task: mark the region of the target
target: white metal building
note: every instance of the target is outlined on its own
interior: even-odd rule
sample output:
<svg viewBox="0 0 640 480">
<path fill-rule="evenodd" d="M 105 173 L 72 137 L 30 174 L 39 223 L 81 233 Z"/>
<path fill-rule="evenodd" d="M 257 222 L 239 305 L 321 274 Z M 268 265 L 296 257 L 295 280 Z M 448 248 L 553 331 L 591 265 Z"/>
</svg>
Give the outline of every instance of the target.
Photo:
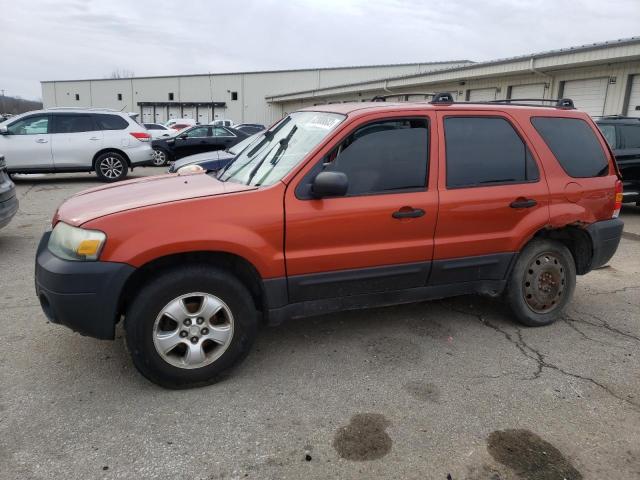
<svg viewBox="0 0 640 480">
<path fill-rule="evenodd" d="M 375 95 L 396 94 L 399 101 L 416 100 L 429 97 L 406 95 L 415 92 L 423 93 L 441 91 L 451 92 L 460 100 L 483 101 L 496 99 L 572 97 L 577 107 L 594 116 L 620 114 L 640 117 L 640 37 L 625 39 L 477 63 L 461 61 L 300 70 L 214 74 L 184 76 L 42 82 L 44 106 L 82 106 L 105 107 L 140 112 L 145 122 L 158 121 L 181 116 L 195 118 L 204 123 L 214 118 L 230 118 L 235 121 L 270 124 L 286 113 L 304 107 L 318 104 L 369 100 Z"/>
</svg>

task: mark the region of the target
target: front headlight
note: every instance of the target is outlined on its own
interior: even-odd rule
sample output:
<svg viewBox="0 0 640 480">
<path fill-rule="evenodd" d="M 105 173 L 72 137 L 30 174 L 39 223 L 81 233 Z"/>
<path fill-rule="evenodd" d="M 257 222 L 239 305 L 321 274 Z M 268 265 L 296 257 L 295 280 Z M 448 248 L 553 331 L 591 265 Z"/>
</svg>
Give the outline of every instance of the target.
<svg viewBox="0 0 640 480">
<path fill-rule="evenodd" d="M 48 248 L 53 254 L 63 259 L 77 261 L 96 261 L 106 241 L 106 235 L 101 231 L 85 229 L 71 226 L 62 222 L 58 222 L 54 228 L 49 239 Z"/>
</svg>

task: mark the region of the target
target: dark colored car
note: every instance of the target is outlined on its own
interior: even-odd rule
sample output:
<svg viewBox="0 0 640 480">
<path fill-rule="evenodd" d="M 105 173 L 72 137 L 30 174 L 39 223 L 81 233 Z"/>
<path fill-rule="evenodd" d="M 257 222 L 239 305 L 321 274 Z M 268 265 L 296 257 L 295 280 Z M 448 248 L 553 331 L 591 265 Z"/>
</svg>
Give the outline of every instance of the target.
<svg viewBox="0 0 640 480">
<path fill-rule="evenodd" d="M 197 125 L 185 130 L 178 135 L 167 139 L 160 139 L 152 141 L 152 145 L 154 152 L 154 164 L 158 166 L 190 155 L 209 151 L 224 150 L 231 147 L 246 138 L 248 134 L 232 128 L 207 125 Z"/>
<path fill-rule="evenodd" d="M 175 162 L 168 168 L 168 173 L 172 173 L 177 172 L 182 167 L 190 165 L 198 165 L 207 171 L 217 171 L 227 166 L 236 156 L 256 139 L 261 131 L 246 138 L 232 147 L 222 151 L 214 151 L 191 155 Z"/>
<path fill-rule="evenodd" d="M 265 125 L 260 124 L 256 124 L 247 123 L 243 124 L 235 125 L 233 128 L 248 134 L 252 134 L 260 132 L 266 129 Z"/>
<path fill-rule="evenodd" d="M 599 118 L 596 122 L 613 150 L 618 168 L 623 178 L 623 189 L 624 187 L 623 199 L 624 203 L 633 202 L 640 206 L 640 118 L 615 116 Z"/>
<path fill-rule="evenodd" d="M 0 228 L 6 226 L 11 220 L 18 210 L 18 201 L 15 190 L 15 186 L 11 180 L 7 172 L 4 156 L 0 156 Z"/>
</svg>

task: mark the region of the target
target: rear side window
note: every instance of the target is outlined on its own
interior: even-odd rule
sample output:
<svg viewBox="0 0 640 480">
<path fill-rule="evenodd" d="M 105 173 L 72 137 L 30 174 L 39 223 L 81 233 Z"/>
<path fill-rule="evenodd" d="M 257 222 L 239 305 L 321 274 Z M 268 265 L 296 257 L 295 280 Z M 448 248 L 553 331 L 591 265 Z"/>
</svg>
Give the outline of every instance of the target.
<svg viewBox="0 0 640 480">
<path fill-rule="evenodd" d="M 95 118 L 98 124 L 100 130 L 122 130 L 128 128 L 129 124 L 125 119 L 117 115 L 103 114 L 95 115 Z"/>
<path fill-rule="evenodd" d="M 535 117 L 530 120 L 535 128 L 542 137 L 562 167 L 569 176 L 576 178 L 585 178 L 606 175 L 609 167 L 607 158 L 591 127 L 584 120 L 571 118 L 549 117 Z"/>
<path fill-rule="evenodd" d="M 636 149 L 640 148 L 640 121 L 638 125 L 619 125 L 619 129 L 621 148 L 628 149 Z"/>
<path fill-rule="evenodd" d="M 54 129 L 53 133 L 76 133 L 94 131 L 99 130 L 95 123 L 94 119 L 91 115 L 75 114 L 65 114 L 63 115 L 54 115 Z"/>
<path fill-rule="evenodd" d="M 362 195 L 414 189 L 424 189 L 427 181 L 428 153 L 428 131 L 426 119 L 401 119 L 372 123 L 358 129 L 344 140 L 329 156 L 325 170 L 345 173 L 348 178 L 348 188 L 347 195 Z"/>
<path fill-rule="evenodd" d="M 537 166 L 526 145 L 508 121 L 497 117 L 447 117 L 444 122 L 445 128 L 447 188 L 455 188 L 531 182 L 539 180 L 539 172 Z"/>
</svg>

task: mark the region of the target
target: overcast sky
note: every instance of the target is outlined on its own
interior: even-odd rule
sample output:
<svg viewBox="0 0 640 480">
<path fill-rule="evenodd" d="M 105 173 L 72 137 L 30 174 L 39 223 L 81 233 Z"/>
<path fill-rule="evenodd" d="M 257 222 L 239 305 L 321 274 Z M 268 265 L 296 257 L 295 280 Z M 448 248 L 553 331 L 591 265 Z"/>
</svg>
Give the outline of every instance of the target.
<svg viewBox="0 0 640 480">
<path fill-rule="evenodd" d="M 230 1 L 176 0 L 0 0 L 0 87 L 8 94 L 38 99 L 41 95 L 39 80 L 98 78 L 109 77 L 114 70 L 129 70 L 138 75 L 161 75 L 432 61 L 456 59 L 487 60 L 640 35 L 640 0 L 288 0 L 234 0 Z"/>
</svg>

